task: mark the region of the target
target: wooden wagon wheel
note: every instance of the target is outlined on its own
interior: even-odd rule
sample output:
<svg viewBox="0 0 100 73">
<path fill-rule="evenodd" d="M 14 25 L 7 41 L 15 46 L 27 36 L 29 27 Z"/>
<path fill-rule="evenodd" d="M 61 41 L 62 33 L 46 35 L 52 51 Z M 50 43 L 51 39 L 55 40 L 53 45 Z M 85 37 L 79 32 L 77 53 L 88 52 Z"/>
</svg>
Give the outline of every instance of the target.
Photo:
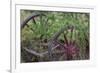
<svg viewBox="0 0 100 73">
<path fill-rule="evenodd" d="M 30 23 L 34 23 L 32 25 L 39 25 L 37 23 L 41 22 L 42 21 L 44 22 L 42 24 L 47 24 L 48 19 L 46 17 L 44 14 L 39 14 L 37 13 L 37 14 L 34 13 L 27 17 L 21 24 L 21 30 L 23 30 L 26 27 L 30 29 L 30 31 L 32 31 L 34 33 L 36 32 L 35 29 L 38 29 L 36 27 L 30 27 Z M 40 60 L 40 58 L 43 58 L 45 54 L 48 54 L 48 51 L 47 50 L 42 52 L 38 52 L 39 49 L 42 44 L 43 47 L 47 47 L 47 41 L 44 39 L 44 40 L 41 40 L 43 38 L 44 34 L 42 34 L 40 33 L 40 35 L 39 38 L 36 37 L 36 38 L 33 39 L 36 40 L 35 42 L 39 42 L 39 44 L 38 43 L 37 44 L 36 43 L 34 44 L 34 42 L 31 44 L 34 45 L 34 47 L 27 47 L 26 45 L 24 47 L 22 47 L 23 49 L 22 50 L 24 49 L 26 51 L 30 54 L 36 57 L 39 57 L 39 60 Z M 37 48 L 37 45 L 40 46 Z M 39 39 L 39 40 L 36 40 L 36 39 Z M 44 43 L 44 42 L 46 42 Z M 44 19 L 43 18 L 44 18 Z M 40 25 L 40 24 L 39 24 Z M 36 50 L 37 50 L 37 51 Z M 29 59 L 29 58 L 28 59 Z M 42 61 L 42 60 L 41 61 Z"/>
<path fill-rule="evenodd" d="M 65 26 L 58 31 L 51 39 L 48 45 L 49 54 L 50 60 L 56 60 L 54 61 L 59 60 L 74 60 L 76 57 L 77 59 L 77 57 L 79 54 L 79 49 L 75 41 L 75 39 L 73 39 L 73 33 L 76 31 L 77 27 L 73 25 L 67 25 Z M 61 37 L 62 35 L 63 40 L 60 40 L 59 37 Z M 56 54 L 52 53 L 54 51 L 58 51 L 56 50 L 60 51 L 56 53 L 56 52 L 54 53 Z M 69 38 L 68 39 L 68 34 L 70 34 Z"/>
</svg>

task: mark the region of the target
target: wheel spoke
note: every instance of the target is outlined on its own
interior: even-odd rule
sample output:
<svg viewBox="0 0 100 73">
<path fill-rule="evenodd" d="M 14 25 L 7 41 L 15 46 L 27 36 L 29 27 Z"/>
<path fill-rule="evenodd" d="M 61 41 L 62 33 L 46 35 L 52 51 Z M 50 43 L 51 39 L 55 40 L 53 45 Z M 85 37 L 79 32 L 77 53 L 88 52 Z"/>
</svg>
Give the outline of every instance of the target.
<svg viewBox="0 0 100 73">
<path fill-rule="evenodd" d="M 71 40 L 72 40 L 73 36 L 74 27 L 72 26 L 70 29 L 71 34 L 70 39 Z"/>
<path fill-rule="evenodd" d="M 35 18 L 33 18 L 33 23 L 36 24 Z"/>
<path fill-rule="evenodd" d="M 34 31 L 34 29 L 30 28 L 28 24 L 26 25 L 33 33 Z"/>
<path fill-rule="evenodd" d="M 55 40 L 55 43 L 59 44 L 60 47 L 65 49 L 66 47 L 65 48 L 64 44 L 60 43 L 59 41 Z"/>
<path fill-rule="evenodd" d="M 68 41 L 66 36 L 64 32 L 63 35 L 64 35 L 64 39 L 65 41 L 64 42 L 66 43 L 66 47 L 68 45 Z"/>
</svg>

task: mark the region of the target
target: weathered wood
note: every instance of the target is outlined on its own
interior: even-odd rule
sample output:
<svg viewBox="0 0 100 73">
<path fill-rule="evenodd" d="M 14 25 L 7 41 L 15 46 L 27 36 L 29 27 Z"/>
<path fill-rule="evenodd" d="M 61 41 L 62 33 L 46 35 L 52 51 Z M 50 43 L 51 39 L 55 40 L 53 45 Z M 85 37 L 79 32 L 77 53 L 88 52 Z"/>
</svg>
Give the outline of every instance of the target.
<svg viewBox="0 0 100 73">
<path fill-rule="evenodd" d="M 35 51 L 32 49 L 31 49 L 24 47 L 23 49 L 28 52 L 36 56 L 40 57 L 44 57 L 44 55 L 48 54 L 48 51 L 42 52 L 44 53 L 39 53 Z M 53 53 L 62 53 L 66 51 L 64 50 L 60 51 L 52 52 Z M 55 47 L 50 50 L 53 50 L 59 46 L 60 45 L 56 45 Z"/>
<path fill-rule="evenodd" d="M 32 18 L 35 22 L 34 18 L 40 16 L 42 14 L 37 14 L 33 13 L 33 14 L 29 16 L 29 17 L 25 19 L 26 20 L 22 22 L 21 25 L 21 29 L 25 27 L 26 24 L 27 26 L 28 20 L 29 22 Z"/>
</svg>

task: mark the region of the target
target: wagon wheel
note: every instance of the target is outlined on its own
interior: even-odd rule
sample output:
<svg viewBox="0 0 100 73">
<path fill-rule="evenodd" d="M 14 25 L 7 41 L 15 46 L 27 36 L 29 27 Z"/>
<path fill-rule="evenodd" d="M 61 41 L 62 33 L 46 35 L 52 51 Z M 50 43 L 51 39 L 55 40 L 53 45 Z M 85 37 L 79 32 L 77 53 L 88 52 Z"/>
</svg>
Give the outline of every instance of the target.
<svg viewBox="0 0 100 73">
<path fill-rule="evenodd" d="M 75 37 L 73 40 L 73 35 L 74 35 L 76 30 L 76 26 L 70 25 L 66 25 L 68 26 L 64 26 L 64 28 L 60 28 L 62 29 L 58 31 L 52 38 L 49 43 L 48 47 L 50 60 L 56 60 L 54 61 L 61 60 L 73 60 L 77 58 L 79 54 L 78 55 L 79 49 L 75 41 Z M 54 52 L 56 53 L 53 53 Z"/>
<path fill-rule="evenodd" d="M 39 13 L 35 14 L 34 13 L 32 14 L 24 20 L 21 24 L 21 31 L 22 31 L 27 28 L 28 30 L 28 32 L 32 32 L 33 34 L 32 36 L 34 36 L 34 34 L 35 34 L 37 36 L 32 38 L 34 39 L 29 40 L 31 41 L 27 43 L 29 43 L 27 47 L 27 45 L 24 45 L 24 48 L 22 45 L 22 50 L 24 50 L 28 52 L 29 54 L 26 55 L 26 56 L 30 54 L 31 54 L 31 58 L 29 55 L 28 58 L 29 60 L 29 56 L 31 61 L 32 57 L 34 57 L 38 59 L 35 61 L 42 61 L 42 59 L 44 56 L 44 55 L 48 53 L 47 48 L 47 42 L 46 38 L 47 37 L 43 38 L 45 34 L 42 34 L 41 31 L 43 30 L 37 31 L 35 30 L 40 28 L 38 27 L 37 26 L 37 25 L 41 27 L 42 25 L 46 27 L 48 20 L 44 14 L 37 14 Z M 39 32 L 39 34 L 36 34 L 35 33 L 36 33 Z"/>
</svg>

